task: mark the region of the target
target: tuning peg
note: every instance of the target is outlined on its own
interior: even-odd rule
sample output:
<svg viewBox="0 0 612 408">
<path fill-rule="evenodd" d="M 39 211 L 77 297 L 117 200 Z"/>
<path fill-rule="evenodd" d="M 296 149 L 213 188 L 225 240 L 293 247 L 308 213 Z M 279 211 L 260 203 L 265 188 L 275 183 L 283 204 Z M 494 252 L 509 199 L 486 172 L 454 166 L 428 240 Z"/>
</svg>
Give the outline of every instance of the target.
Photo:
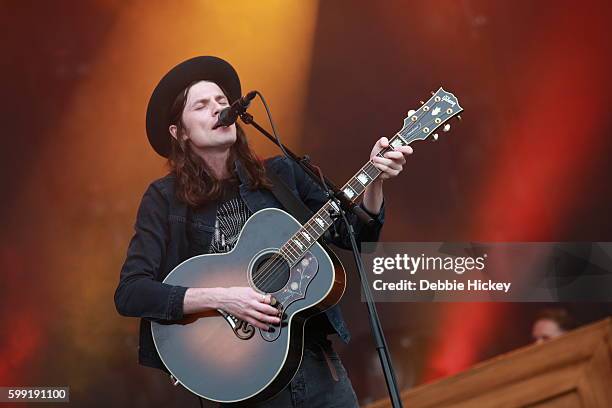
<svg viewBox="0 0 612 408">
<path fill-rule="evenodd" d="M 457 115 L 458 120 L 460 120 L 461 122 L 462 118 L 460 115 L 459 115 Z"/>
<path fill-rule="evenodd" d="M 443 128 L 444 133 L 445 132 L 448 132 L 450 130 L 451 126 L 450 124 L 445 124 Z"/>
<path fill-rule="evenodd" d="M 433 137 L 433 141 L 437 141 L 439 137 L 440 136 L 436 133 L 432 135 Z"/>
<path fill-rule="evenodd" d="M 409 110 L 408 113 L 408 117 L 410 117 L 416 113 L 416 111 L 414 110 Z"/>
</svg>

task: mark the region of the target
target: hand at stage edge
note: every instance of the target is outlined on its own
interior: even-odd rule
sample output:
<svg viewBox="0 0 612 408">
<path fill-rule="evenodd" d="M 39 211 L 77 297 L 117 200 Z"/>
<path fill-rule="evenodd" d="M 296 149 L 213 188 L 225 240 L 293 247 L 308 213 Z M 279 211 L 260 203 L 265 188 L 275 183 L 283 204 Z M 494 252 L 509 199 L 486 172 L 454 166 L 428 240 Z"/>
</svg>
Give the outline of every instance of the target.
<svg viewBox="0 0 612 408">
<path fill-rule="evenodd" d="M 384 157 L 378 157 L 376 153 L 389 146 L 389 142 L 386 137 L 382 137 L 377 141 L 372 150 L 370 156 L 370 160 L 376 168 L 382 172 L 378 178 L 365 189 L 363 200 L 363 205 L 371 214 L 378 214 L 382 205 L 383 199 L 383 192 L 382 187 L 383 181 L 395 177 L 400 174 L 406 161 L 406 157 L 414 152 L 410 146 L 400 146 L 384 154 Z"/>
</svg>

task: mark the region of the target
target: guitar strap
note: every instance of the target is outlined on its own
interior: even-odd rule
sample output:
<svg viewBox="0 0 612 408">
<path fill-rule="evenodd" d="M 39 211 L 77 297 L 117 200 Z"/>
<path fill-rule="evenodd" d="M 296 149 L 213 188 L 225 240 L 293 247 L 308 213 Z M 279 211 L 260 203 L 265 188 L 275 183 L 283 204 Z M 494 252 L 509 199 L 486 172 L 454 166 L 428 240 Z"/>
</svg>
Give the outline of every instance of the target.
<svg viewBox="0 0 612 408">
<path fill-rule="evenodd" d="M 287 185 L 277 174 L 270 170 L 266 175 L 272 183 L 272 193 L 288 212 L 292 215 L 302 224 L 304 224 L 312 217 L 313 213 L 306 205 L 293 194 Z"/>
</svg>

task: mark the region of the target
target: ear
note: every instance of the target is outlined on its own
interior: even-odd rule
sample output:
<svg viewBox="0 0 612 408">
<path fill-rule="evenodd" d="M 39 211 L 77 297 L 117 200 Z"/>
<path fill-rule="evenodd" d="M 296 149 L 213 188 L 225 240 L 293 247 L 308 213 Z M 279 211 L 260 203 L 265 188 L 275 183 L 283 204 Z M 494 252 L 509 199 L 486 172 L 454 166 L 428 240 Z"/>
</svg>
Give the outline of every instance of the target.
<svg viewBox="0 0 612 408">
<path fill-rule="evenodd" d="M 177 139 L 177 126 L 173 124 L 169 126 L 169 131 L 172 137 L 176 139 Z"/>
<path fill-rule="evenodd" d="M 177 139 L 178 135 L 178 130 L 176 125 L 170 125 L 169 128 L 169 132 L 173 138 Z M 184 133 L 186 132 L 182 132 L 182 140 L 187 140 L 188 138 L 187 134 Z"/>
</svg>

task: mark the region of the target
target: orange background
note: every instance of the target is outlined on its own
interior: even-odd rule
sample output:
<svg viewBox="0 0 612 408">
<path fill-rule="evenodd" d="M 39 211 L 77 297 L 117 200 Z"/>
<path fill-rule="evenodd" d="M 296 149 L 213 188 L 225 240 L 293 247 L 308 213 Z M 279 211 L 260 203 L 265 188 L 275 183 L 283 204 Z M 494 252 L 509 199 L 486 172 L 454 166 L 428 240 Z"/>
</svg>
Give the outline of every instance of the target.
<svg viewBox="0 0 612 408">
<path fill-rule="evenodd" d="M 149 182 L 167 172 L 163 161 L 148 145 L 143 127 L 147 99 L 160 77 L 173 65 L 195 55 L 219 55 L 232 63 L 241 76 L 243 90 L 258 89 L 267 97 L 284 142 L 299 153 L 307 153 L 340 185 L 363 164 L 376 138 L 397 132 L 407 112 L 440 86 L 456 94 L 466 111 L 438 143 L 419 142 L 401 177 L 386 184 L 387 222 L 381 239 L 389 241 L 612 241 L 610 166 L 612 139 L 609 32 L 606 27 L 612 15 L 608 1 L 493 2 L 478 0 L 427 2 L 312 1 L 177 2 L 67 1 L 0 4 L 3 141 L 0 249 L 0 385 L 69 385 L 75 405 L 104 406 L 197 403 L 191 395 L 170 386 L 164 377 L 136 365 L 137 320 L 118 317 L 112 301 L 140 198 Z M 381 304 L 382 319 L 396 348 L 405 348 L 395 365 L 403 367 L 403 385 L 408 386 L 460 371 L 480 360 L 529 342 L 529 322 L 537 305 L 499 304 Z M 339 346 L 361 401 L 384 395 L 383 380 L 375 376 L 376 364 L 362 365 L 363 347 L 372 348 L 350 254 L 341 252 L 352 278 L 342 304 L 355 341 L 347 347 Z M 608 304 L 569 305 L 582 323 L 610 314 Z M 250 142 L 261 156 L 278 154 L 271 144 L 249 129 Z M 265 123 L 264 111 L 257 105 L 252 111 L 260 123 Z"/>
</svg>

